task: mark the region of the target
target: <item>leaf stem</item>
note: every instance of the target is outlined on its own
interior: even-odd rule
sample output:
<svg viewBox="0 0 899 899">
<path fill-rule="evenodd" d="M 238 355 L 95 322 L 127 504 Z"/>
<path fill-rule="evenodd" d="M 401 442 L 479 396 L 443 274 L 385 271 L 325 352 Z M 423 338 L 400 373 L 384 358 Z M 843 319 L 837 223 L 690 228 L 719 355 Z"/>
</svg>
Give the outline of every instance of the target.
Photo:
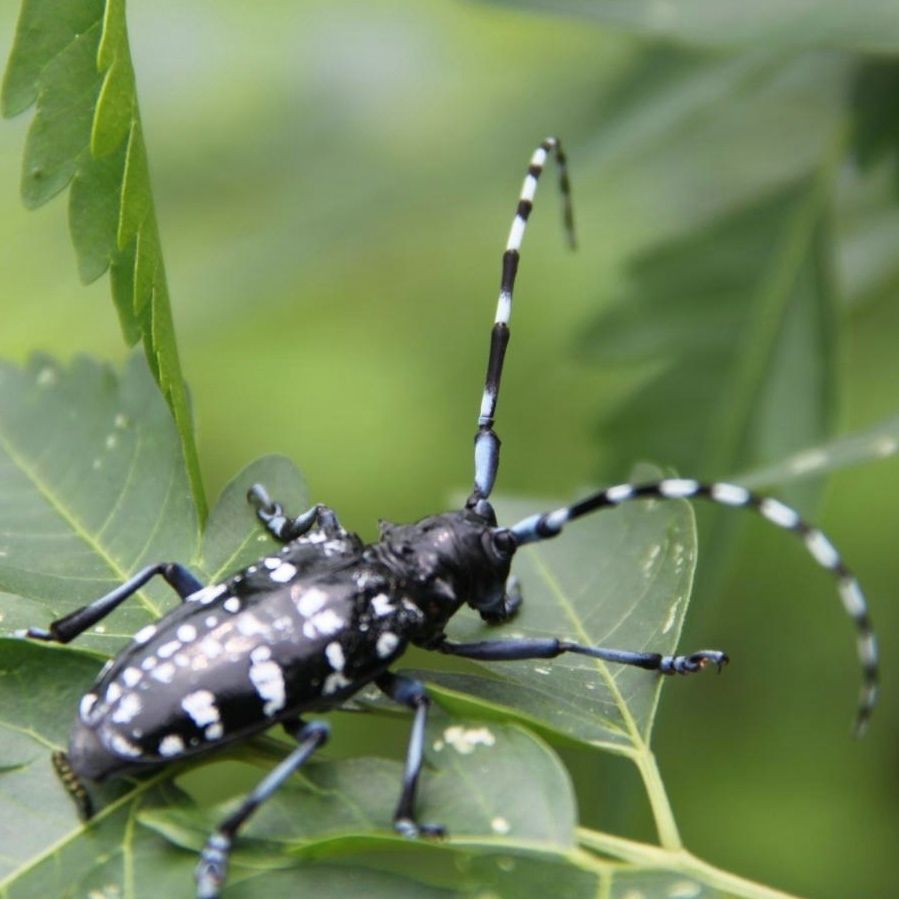
<svg viewBox="0 0 899 899">
<path fill-rule="evenodd" d="M 746 899 L 796 899 L 792 895 L 754 882 L 716 867 L 698 858 L 684 848 L 671 850 L 580 827 L 576 830 L 578 839 L 583 846 L 630 863 L 655 868 L 670 869 L 694 876 L 704 884 Z"/>
<path fill-rule="evenodd" d="M 641 742 L 632 757 L 643 781 L 652 812 L 662 850 L 669 852 L 683 851 L 683 843 L 674 816 L 673 811 L 658 766 L 655 755 L 646 744 Z"/>
</svg>

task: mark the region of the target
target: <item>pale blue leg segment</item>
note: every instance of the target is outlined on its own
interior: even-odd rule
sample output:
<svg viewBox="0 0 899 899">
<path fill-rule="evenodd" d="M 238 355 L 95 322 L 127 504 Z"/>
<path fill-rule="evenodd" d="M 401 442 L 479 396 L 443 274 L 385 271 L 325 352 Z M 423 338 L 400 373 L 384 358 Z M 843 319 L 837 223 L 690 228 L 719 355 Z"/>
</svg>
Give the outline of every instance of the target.
<svg viewBox="0 0 899 899">
<path fill-rule="evenodd" d="M 715 664 L 719 671 L 729 661 L 726 653 L 715 650 L 703 650 L 687 655 L 671 656 L 648 652 L 638 652 L 589 646 L 557 638 L 519 638 L 515 639 L 483 641 L 463 644 L 445 640 L 433 647 L 438 652 L 484 661 L 507 661 L 556 657 L 564 653 L 575 653 L 618 664 L 633 666 L 666 674 L 686 674 L 698 672 L 709 663 Z"/>
<path fill-rule="evenodd" d="M 423 762 L 425 731 L 430 701 L 423 685 L 415 680 L 387 672 L 376 679 L 376 684 L 385 694 L 398 703 L 406 706 L 414 711 L 414 720 L 407 751 L 401 795 L 394 816 L 394 827 L 397 832 L 407 837 L 439 837 L 445 835 L 445 828 L 439 825 L 418 823 L 415 808 L 417 788 Z"/>
<path fill-rule="evenodd" d="M 231 848 L 237 832 L 253 812 L 275 792 L 292 774 L 304 764 L 315 751 L 327 741 L 330 729 L 325 722 L 311 722 L 307 724 L 298 721 L 293 733 L 299 744 L 287 757 L 270 772 L 246 798 L 239 808 L 227 818 L 207 840 L 202 852 L 195 873 L 197 888 L 197 899 L 218 899 L 227 874 Z"/>
</svg>

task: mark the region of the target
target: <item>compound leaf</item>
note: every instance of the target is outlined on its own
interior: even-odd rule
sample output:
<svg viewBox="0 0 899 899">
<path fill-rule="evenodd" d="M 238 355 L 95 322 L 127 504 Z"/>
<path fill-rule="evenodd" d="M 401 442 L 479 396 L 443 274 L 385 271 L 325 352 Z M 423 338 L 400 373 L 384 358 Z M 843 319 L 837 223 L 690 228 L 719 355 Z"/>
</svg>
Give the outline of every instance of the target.
<svg viewBox="0 0 899 899">
<path fill-rule="evenodd" d="M 186 388 L 181 374 L 135 88 L 134 74 L 125 25 L 124 0 L 24 0 L 0 98 L 3 115 L 14 116 L 36 103 L 36 114 L 29 131 L 23 164 L 22 193 L 27 206 L 36 208 L 70 185 L 69 222 L 81 279 L 87 283 L 110 271 L 112 294 L 126 342 L 131 345 L 142 339 L 150 367 L 171 409 L 181 441 L 191 490 L 202 521 L 206 510 Z"/>
<path fill-rule="evenodd" d="M 619 301 L 595 320 L 584 342 L 585 351 L 605 364 L 653 362 L 653 372 L 635 393 L 602 419 L 602 432 L 614 436 L 614 467 L 623 470 L 625 461 L 642 455 L 662 459 L 680 470 L 714 478 L 781 456 L 790 450 L 819 442 L 829 430 L 835 401 L 835 319 L 837 295 L 829 265 L 830 242 L 821 183 L 809 179 L 689 235 L 654 248 L 633 261 L 631 287 Z"/>
</svg>

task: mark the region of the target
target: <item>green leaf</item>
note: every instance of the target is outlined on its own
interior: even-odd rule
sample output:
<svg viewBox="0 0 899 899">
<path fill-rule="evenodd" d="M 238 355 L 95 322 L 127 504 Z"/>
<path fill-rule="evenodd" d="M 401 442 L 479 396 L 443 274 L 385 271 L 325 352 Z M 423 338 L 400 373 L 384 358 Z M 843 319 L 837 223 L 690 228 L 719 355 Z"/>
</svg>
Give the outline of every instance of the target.
<svg viewBox="0 0 899 899">
<path fill-rule="evenodd" d="M 893 457 L 899 450 L 899 415 L 894 415 L 871 427 L 841 436 L 827 443 L 797 452 L 771 465 L 765 466 L 735 476 L 731 479 L 749 487 L 789 483 L 799 480 L 816 477 L 844 468 L 879 459 Z"/>
<path fill-rule="evenodd" d="M 689 882 L 696 895 L 717 895 L 722 876 L 684 853 L 647 743 L 660 690 L 659 676 L 564 658 L 553 662 L 549 674 L 529 663 L 494 667 L 510 680 L 474 678 L 470 705 L 492 721 L 432 715 L 420 792 L 421 817 L 449 825 L 452 838 L 438 846 L 410 843 L 388 830 L 404 766 L 382 759 L 314 760 L 258 811 L 238 841 L 228 890 L 239 896 L 269 896 L 295 888 L 337 898 L 365 882 L 366 896 L 475 896 L 541 897 L 553 890 L 578 899 L 642 888 L 674 890 Z M 102 593 L 150 560 L 187 558 L 210 580 L 269 551 L 271 543 L 245 505 L 246 488 L 260 480 L 292 509 L 306 506 L 305 490 L 289 461 L 275 456 L 252 463 L 223 491 L 201 544 L 173 424 L 140 358 L 118 379 L 105 367 L 81 358 L 68 367 L 37 357 L 24 369 L 2 367 L 0 484 L 7 498 L 0 527 L 0 610 L 5 630 L 43 623 Z M 174 601 L 164 583 L 123 604 L 103 626 L 78 641 L 96 652 L 0 637 L 0 820 L 11 821 L 0 857 L 0 894 L 6 897 L 57 896 L 190 894 L 197 847 L 249 787 L 289 748 L 267 737 L 230 746 L 219 756 L 90 787 L 98 812 L 87 826 L 78 821 L 71 799 L 49 765 L 50 752 L 64 748 L 77 702 L 97 676 L 101 658 Z M 523 551 L 519 568 L 529 600 L 520 620 L 504 632 L 569 634 L 582 640 L 673 651 L 689 593 L 695 550 L 692 516 L 686 503 L 638 503 L 581 521 L 560 540 Z M 665 848 L 620 843 L 605 835 L 575 831 L 576 809 L 567 773 L 548 747 L 514 722 L 534 720 L 546 733 L 594 743 L 631 757 L 646 783 Z M 452 632 L 461 639 L 485 635 L 475 616 L 467 615 Z M 508 522 L 533 511 L 536 504 L 509 501 L 498 508 Z M 731 877 L 728 890 L 753 897 L 764 893 Z M 623 860 L 611 862 L 592 854 L 595 847 Z M 503 722 L 493 712 L 498 701 L 508 708 Z M 214 783 L 213 796 L 197 787 Z"/>
<path fill-rule="evenodd" d="M 35 356 L 24 370 L 0 362 L 0 488 L 6 500 L 0 508 L 0 603 L 3 626 L 12 630 L 51 620 L 104 594 L 146 565 L 161 561 L 191 563 L 209 581 L 249 563 L 273 544 L 261 531 L 245 499 L 247 487 L 260 479 L 298 509 L 306 504 L 305 488 L 290 461 L 276 456 L 256 461 L 228 486 L 212 515 L 202 543 L 175 429 L 142 359 L 133 357 L 120 381 L 109 368 L 80 357 L 67 368 L 46 357 Z M 178 600 L 166 584 L 151 583 L 78 642 L 109 656 L 119 650 L 131 634 L 172 607 Z"/>
<path fill-rule="evenodd" d="M 144 566 L 160 560 L 191 560 L 198 552 L 200 535 L 174 427 L 141 358 L 132 358 L 120 382 L 109 368 L 81 357 L 66 368 L 48 357 L 34 356 L 24 370 L 7 363 L 0 364 L 0 489 L 6 499 L 0 509 L 0 589 L 26 599 L 0 605 L 5 627 L 16 628 L 49 621 L 105 593 Z M 174 603 L 170 590 L 149 587 L 79 643 L 112 655 L 135 630 L 158 617 Z"/>
<path fill-rule="evenodd" d="M 829 265 L 830 237 L 826 214 L 826 191 L 818 180 L 807 180 L 682 238 L 651 249 L 633 262 L 628 293 L 595 320 L 584 340 L 584 351 L 604 364 L 652 364 L 650 374 L 635 393 L 604 417 L 601 430 L 614 447 L 614 468 L 623 471 L 626 460 L 648 456 L 709 479 L 781 456 L 788 450 L 818 442 L 830 428 L 834 399 L 836 290 Z"/>
<path fill-rule="evenodd" d="M 868 60 L 860 66 L 852 90 L 853 134 L 853 148 L 857 162 L 863 168 L 868 168 L 887 156 L 893 156 L 894 174 L 897 178 L 895 187 L 899 188 L 899 170 L 895 167 L 899 159 L 899 65 L 894 59 L 885 58 Z"/>
<path fill-rule="evenodd" d="M 820 0 L 812 5 L 802 0 L 763 0 L 749 5 L 735 0 L 678 0 L 674 3 L 655 0 L 633 0 L 623 3 L 618 0 L 492 0 L 498 5 L 578 16 L 605 26 L 687 43 L 733 46 L 750 45 L 845 47 L 894 52 L 899 48 L 899 23 L 891 6 L 874 0 L 864 0 L 849 7 L 838 0 Z"/>
<path fill-rule="evenodd" d="M 180 368 L 135 89 L 134 75 L 125 25 L 124 0 L 24 0 L 0 99 L 3 114 L 12 117 L 36 103 L 37 110 L 28 135 L 23 165 L 22 194 L 29 208 L 42 205 L 70 184 L 69 221 L 81 279 L 88 283 L 110 270 L 112 293 L 126 342 L 131 345 L 142 339 L 150 366 L 172 412 L 180 435 L 191 490 L 202 521 L 206 510 L 187 392 Z"/>
<path fill-rule="evenodd" d="M 568 776 L 557 757 L 546 746 L 525 731 L 515 726 L 452 719 L 436 713 L 428 727 L 426 772 L 422 780 L 418 807 L 422 820 L 442 823 L 453 837 L 472 847 L 523 843 L 548 852 L 563 852 L 575 845 L 576 810 Z M 402 780 L 402 764 L 384 759 L 351 759 L 338 762 L 310 763 L 299 776 L 283 786 L 257 813 L 245 832 L 235 859 L 246 853 L 259 860 L 264 851 L 284 847 L 305 857 L 322 857 L 356 851 L 377 832 L 376 843 L 408 844 L 388 826 Z M 237 795 L 225 802 L 201 807 L 189 800 L 142 812 L 140 821 L 183 847 L 199 851 L 211 830 L 237 807 L 243 796 Z"/>
</svg>

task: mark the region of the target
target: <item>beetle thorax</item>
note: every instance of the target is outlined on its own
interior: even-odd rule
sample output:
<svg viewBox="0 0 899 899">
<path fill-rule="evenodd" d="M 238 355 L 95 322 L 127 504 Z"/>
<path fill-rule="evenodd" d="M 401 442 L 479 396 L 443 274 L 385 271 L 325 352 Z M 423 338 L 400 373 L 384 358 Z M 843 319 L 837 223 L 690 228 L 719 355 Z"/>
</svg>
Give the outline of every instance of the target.
<svg viewBox="0 0 899 899">
<path fill-rule="evenodd" d="M 511 555 L 497 553 L 492 537 L 494 530 L 488 522 L 468 510 L 431 516 L 409 525 L 394 525 L 382 521 L 380 540 L 369 548 L 382 562 L 394 571 L 409 597 L 424 612 L 431 631 L 440 632 L 447 621 L 464 603 L 478 609 L 494 607 L 503 596 L 511 562 Z"/>
</svg>

